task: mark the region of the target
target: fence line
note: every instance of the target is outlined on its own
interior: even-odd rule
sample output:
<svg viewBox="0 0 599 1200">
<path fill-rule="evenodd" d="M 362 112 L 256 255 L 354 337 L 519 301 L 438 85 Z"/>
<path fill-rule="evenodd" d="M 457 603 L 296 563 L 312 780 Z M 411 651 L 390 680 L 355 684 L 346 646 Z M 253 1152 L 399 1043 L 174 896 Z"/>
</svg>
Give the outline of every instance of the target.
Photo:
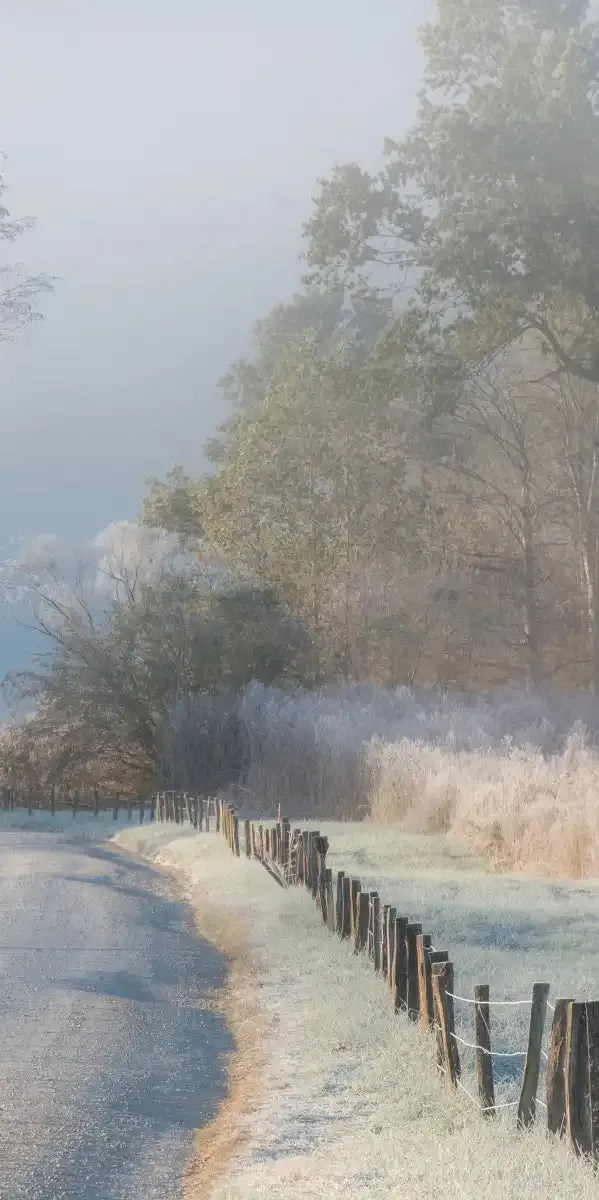
<svg viewBox="0 0 599 1200">
<path fill-rule="evenodd" d="M 550 1005 L 548 983 L 534 983 L 531 1000 L 491 1000 L 488 985 L 477 985 L 472 999 L 453 991 L 454 968 L 447 952 L 437 950 L 421 926 L 398 914 L 394 906 L 382 902 L 377 891 L 363 892 L 360 880 L 339 870 L 334 895 L 332 872 L 325 864 L 330 842 L 316 830 L 291 829 L 291 821 L 279 814 L 274 825 L 243 820 L 245 857 L 258 860 L 282 887 L 303 885 L 312 895 L 330 932 L 353 944 L 354 953 L 365 954 L 387 984 L 395 1012 L 402 1013 L 436 1037 L 438 1073 L 449 1090 L 460 1089 L 488 1119 L 502 1109 L 517 1109 L 516 1128 L 527 1128 L 537 1120 L 537 1106 L 546 1112 L 548 1131 L 567 1136 L 577 1154 L 587 1154 L 599 1161 L 599 1003 L 559 999 Z M 527 1007 L 530 1012 L 527 1050 L 498 1052 L 492 1049 L 489 1014 L 491 1008 L 510 1008 Z M 493 1060 L 524 1060 L 518 1100 L 495 1100 Z M 236 858 L 240 856 L 240 819 L 234 806 L 219 799 L 217 823 Z M 454 1002 L 474 1007 L 475 1038 L 472 1042 L 455 1032 Z M 463 1084 L 458 1045 L 474 1051 L 478 1099 Z M 542 1059 L 546 1062 L 545 1100 L 538 1095 Z M 547 1009 L 552 1015 L 546 1052 L 542 1046 Z"/>
</svg>

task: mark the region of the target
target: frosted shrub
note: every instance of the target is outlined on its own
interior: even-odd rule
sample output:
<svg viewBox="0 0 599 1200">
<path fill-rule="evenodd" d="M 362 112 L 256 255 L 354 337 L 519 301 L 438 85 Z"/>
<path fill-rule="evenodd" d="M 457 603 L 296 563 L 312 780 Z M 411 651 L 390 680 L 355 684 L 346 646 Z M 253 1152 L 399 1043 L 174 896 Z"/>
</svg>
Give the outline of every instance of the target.
<svg viewBox="0 0 599 1200">
<path fill-rule="evenodd" d="M 407 828 L 416 832 L 445 831 L 457 836 L 477 853 L 488 857 L 500 868 L 532 865 L 579 877 L 599 871 L 599 805 L 599 757 L 594 750 L 585 748 L 576 735 L 560 754 L 545 756 L 532 747 L 527 750 L 457 752 L 445 746 L 429 746 L 402 741 L 392 745 L 370 744 L 369 753 L 374 762 L 377 787 L 370 810 L 374 820 L 399 821 Z"/>
<path fill-rule="evenodd" d="M 163 776 L 184 768 L 185 780 L 170 786 L 215 788 L 235 781 L 239 800 L 247 814 L 273 816 L 279 803 L 290 818 L 351 819 L 370 817 L 375 821 L 397 823 L 410 832 L 441 833 L 456 837 L 500 868 L 530 865 L 579 877 L 599 870 L 599 704 L 591 696 L 530 695 L 511 690 L 480 696 L 385 690 L 371 686 L 285 691 L 254 684 L 235 697 L 195 697 L 176 711 Z"/>
</svg>

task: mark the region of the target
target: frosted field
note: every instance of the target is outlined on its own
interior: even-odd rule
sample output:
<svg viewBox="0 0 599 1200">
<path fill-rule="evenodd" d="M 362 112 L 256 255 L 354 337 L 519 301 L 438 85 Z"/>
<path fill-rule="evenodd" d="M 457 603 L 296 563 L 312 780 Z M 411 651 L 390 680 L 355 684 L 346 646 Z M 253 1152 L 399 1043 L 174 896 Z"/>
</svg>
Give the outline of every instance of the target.
<svg viewBox="0 0 599 1200">
<path fill-rule="evenodd" d="M 514 1109 L 502 1109 L 495 1122 L 485 1122 L 462 1092 L 448 1098 L 435 1073 L 433 1043 L 402 1017 L 394 1017 L 384 985 L 369 965 L 323 929 L 318 912 L 303 889 L 281 890 L 255 862 L 233 859 L 221 838 L 156 827 L 119 832 L 118 843 L 178 871 L 199 914 L 200 926 L 226 941 L 232 927 L 247 954 L 241 973 L 234 973 L 230 1001 L 235 1010 L 240 1048 L 254 1037 L 257 1005 L 266 1018 L 255 1071 L 256 1095 L 245 1116 L 225 1117 L 246 1135 L 214 1189 L 215 1200 L 324 1200 L 337 1195 L 359 1200 L 439 1200 L 529 1200 L 531 1195 L 566 1200 L 586 1200 L 597 1195 L 596 1175 L 561 1143 L 550 1143 L 543 1132 L 543 1112 L 533 1133 L 516 1134 Z M 590 879 L 581 885 L 494 875 L 437 837 L 407 836 L 387 827 L 318 823 L 331 840 L 330 865 L 361 877 L 362 887 L 377 886 L 382 898 L 424 925 L 438 948 L 449 950 L 456 967 L 456 989 L 468 998 L 475 983 L 490 983 L 492 999 L 528 998 L 534 981 L 552 982 L 551 1000 L 561 994 L 592 998 L 599 994 L 599 882 Z M 527 1008 L 492 1011 L 493 1048 L 514 1051 L 526 1046 Z M 499 1073 L 498 1101 L 518 1096 L 519 1063 L 505 1059 Z M 188 1196 L 205 1196 L 199 1176 Z M 470 1033 L 467 1011 L 463 1034 Z"/>
</svg>

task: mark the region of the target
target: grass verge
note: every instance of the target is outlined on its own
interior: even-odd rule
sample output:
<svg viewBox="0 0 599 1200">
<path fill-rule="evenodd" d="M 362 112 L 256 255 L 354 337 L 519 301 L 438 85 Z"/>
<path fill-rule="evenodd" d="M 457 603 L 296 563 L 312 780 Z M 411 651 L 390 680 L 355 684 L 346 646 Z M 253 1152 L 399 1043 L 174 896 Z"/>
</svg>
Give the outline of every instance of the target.
<svg viewBox="0 0 599 1200">
<path fill-rule="evenodd" d="M 339 1194 L 357 1200 L 437 1200 L 528 1200 L 532 1195 L 560 1200 L 589 1200 L 597 1194 L 596 1175 L 589 1165 L 576 1159 L 565 1144 L 549 1140 L 541 1128 L 517 1134 L 513 1110 L 502 1111 L 494 1122 L 485 1122 L 461 1093 L 447 1096 L 436 1076 L 432 1043 L 404 1018 L 394 1016 L 383 985 L 366 962 L 324 930 L 318 912 L 302 889 L 280 890 L 257 863 L 233 859 L 216 834 L 200 835 L 158 827 L 118 833 L 118 844 L 178 872 L 197 914 L 200 931 L 232 954 L 233 965 L 226 1004 L 232 1020 L 239 1057 L 232 1064 L 231 1106 L 224 1105 L 215 1124 L 201 1136 L 188 1185 L 199 1196 L 223 1200 L 326 1200 Z M 454 900 L 454 937 L 461 930 L 463 956 L 476 937 L 475 921 L 465 930 L 468 904 L 473 915 L 493 899 L 514 942 L 499 949 L 504 957 L 527 960 L 518 945 L 518 900 L 510 881 L 488 876 L 488 890 L 481 893 L 483 869 L 432 847 L 418 865 L 414 840 L 403 853 L 373 826 L 327 828 L 336 853 L 367 882 L 367 872 L 385 883 L 384 897 L 395 901 L 390 884 L 410 886 L 426 905 L 434 894 L 447 911 L 447 888 Z M 575 900 L 576 889 L 564 888 L 564 897 L 552 900 L 566 912 Z M 543 924 L 542 913 L 529 907 L 519 918 Z M 596 912 L 597 888 L 584 903 Z M 482 946 L 479 955 L 492 955 L 493 945 Z M 397 856 L 400 881 L 391 870 Z M 459 887 L 464 891 L 460 921 Z M 406 880 L 411 855 L 413 878 Z"/>
</svg>

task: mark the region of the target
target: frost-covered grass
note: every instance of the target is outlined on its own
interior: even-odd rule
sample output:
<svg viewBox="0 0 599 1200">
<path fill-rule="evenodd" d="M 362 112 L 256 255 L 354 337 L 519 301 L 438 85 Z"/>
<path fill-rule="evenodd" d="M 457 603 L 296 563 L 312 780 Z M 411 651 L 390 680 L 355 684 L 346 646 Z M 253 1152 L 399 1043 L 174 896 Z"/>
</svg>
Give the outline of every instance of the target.
<svg viewBox="0 0 599 1200">
<path fill-rule="evenodd" d="M 179 871 L 203 925 L 236 928 L 250 951 L 252 970 L 245 972 L 236 998 L 252 1012 L 258 1002 L 269 1023 L 260 1051 L 264 1065 L 260 1095 L 252 1110 L 239 1122 L 247 1137 L 214 1189 L 214 1200 L 324 1200 L 337 1195 L 359 1200 L 438 1200 L 528 1200 L 531 1196 L 565 1200 L 589 1200 L 597 1194 L 596 1175 L 562 1143 L 549 1142 L 540 1123 L 531 1134 L 516 1133 L 514 1109 L 502 1110 L 495 1122 L 485 1122 L 462 1093 L 448 1096 L 436 1076 L 432 1041 L 402 1017 L 395 1017 L 382 981 L 375 977 L 370 964 L 324 930 L 317 910 L 303 889 L 280 890 L 256 862 L 233 859 L 221 838 L 158 826 L 118 833 L 117 842 Z M 599 970 L 599 883 L 565 885 L 494 875 L 440 838 L 405 835 L 395 829 L 359 823 L 319 825 L 331 841 L 331 865 L 359 875 L 364 886 L 378 885 L 381 897 L 424 924 L 438 947 L 448 949 L 456 965 L 458 989 L 468 996 L 475 982 L 490 982 L 492 998 L 527 998 L 534 980 L 551 981 L 553 1000 L 560 994 L 595 997 Z M 492 1034 L 496 1048 L 520 1049 L 527 1016 L 515 1008 L 501 1025 L 493 1015 Z M 516 1080 L 502 1079 L 500 1095 L 517 1095 Z M 200 1178 L 195 1195 L 205 1197 Z"/>
<path fill-rule="evenodd" d="M 599 702 L 589 695 L 533 695 L 511 691 L 475 697 L 359 687 L 287 693 L 255 686 L 244 692 L 239 709 L 248 748 L 243 796 L 273 814 L 279 801 L 290 816 L 310 815 L 333 818 L 371 818 L 417 832 L 441 831 L 455 833 L 473 852 L 485 854 L 499 868 L 534 866 L 550 873 L 581 877 L 599 872 Z"/>
</svg>

